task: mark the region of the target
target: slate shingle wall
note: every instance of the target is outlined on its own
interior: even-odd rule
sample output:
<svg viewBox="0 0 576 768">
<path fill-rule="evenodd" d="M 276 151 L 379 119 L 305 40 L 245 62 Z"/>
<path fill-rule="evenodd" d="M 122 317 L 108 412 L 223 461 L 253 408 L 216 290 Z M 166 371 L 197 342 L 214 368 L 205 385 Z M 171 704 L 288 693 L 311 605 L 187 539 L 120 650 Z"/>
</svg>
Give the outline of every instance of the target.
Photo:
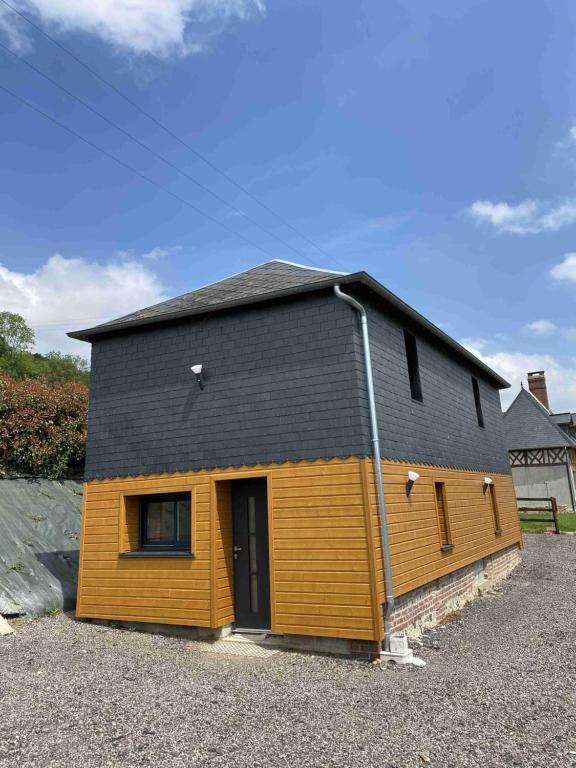
<svg viewBox="0 0 576 768">
<path fill-rule="evenodd" d="M 368 317 L 382 455 L 385 458 L 485 471 L 509 473 L 510 469 L 504 435 L 499 391 L 491 382 L 429 337 L 425 337 L 416 328 L 407 328 L 416 335 L 423 397 L 423 403 L 411 400 L 404 341 L 405 323 L 392 311 L 384 313 L 365 295 L 357 295 L 368 310 Z M 485 424 L 484 430 L 478 426 L 471 380 L 472 374 L 478 379 Z M 363 396 L 367 406 L 366 389 L 363 385 Z"/>
<path fill-rule="evenodd" d="M 93 343 L 89 431 L 86 478 L 107 477 L 280 461 L 367 454 L 369 450 L 367 414 L 361 412 L 358 382 L 362 375 L 362 361 L 358 345 L 358 332 L 347 307 L 328 292 L 218 315 L 104 338 Z M 204 391 L 199 391 L 189 366 L 202 362 L 206 374 Z"/>
<path fill-rule="evenodd" d="M 353 455 L 371 455 L 368 408 L 359 324 L 354 310 L 327 291 L 268 305 L 263 305 L 100 339 L 93 344 L 89 434 L 86 477 L 94 478 Z M 383 458 L 486 471 L 510 473 L 497 387 L 432 339 L 413 329 L 417 338 L 424 403 L 411 400 L 405 354 L 402 319 L 394 311 L 382 312 L 364 293 L 357 296 L 368 308 L 379 423 Z M 470 375 L 479 380 L 486 429 L 478 428 Z M 206 374 L 206 388 L 200 392 L 189 369 L 193 363 L 203 363 Z"/>
</svg>

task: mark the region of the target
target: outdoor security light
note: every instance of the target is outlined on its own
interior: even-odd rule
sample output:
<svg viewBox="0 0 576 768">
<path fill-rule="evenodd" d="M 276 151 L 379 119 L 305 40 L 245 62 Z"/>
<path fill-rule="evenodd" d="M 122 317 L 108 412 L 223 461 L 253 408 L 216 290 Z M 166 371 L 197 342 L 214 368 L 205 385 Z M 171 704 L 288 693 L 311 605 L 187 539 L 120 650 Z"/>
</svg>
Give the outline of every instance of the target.
<svg viewBox="0 0 576 768">
<path fill-rule="evenodd" d="M 420 476 L 417 472 L 413 471 L 408 471 L 408 480 L 406 484 L 406 496 L 410 496 L 414 483 L 418 480 Z"/>
<path fill-rule="evenodd" d="M 201 390 L 204 388 L 203 372 L 202 374 L 203 367 L 202 364 L 197 364 L 192 366 L 191 365 L 191 370 L 194 375 L 199 386 Z"/>
<path fill-rule="evenodd" d="M 485 477 L 483 483 L 483 493 L 485 494 L 487 490 L 490 485 L 493 485 L 493 480 L 489 477 Z"/>
</svg>

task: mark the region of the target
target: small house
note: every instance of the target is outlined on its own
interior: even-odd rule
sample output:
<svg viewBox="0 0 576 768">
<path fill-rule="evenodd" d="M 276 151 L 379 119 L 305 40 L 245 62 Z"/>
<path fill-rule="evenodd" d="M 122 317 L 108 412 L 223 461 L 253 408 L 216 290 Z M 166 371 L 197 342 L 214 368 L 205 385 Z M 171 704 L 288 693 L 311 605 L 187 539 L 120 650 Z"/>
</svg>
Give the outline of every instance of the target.
<svg viewBox="0 0 576 768">
<path fill-rule="evenodd" d="M 226 279 L 71 336 L 92 343 L 91 393 L 77 609 L 78 616 L 141 625 L 188 627 L 208 637 L 232 630 L 271 632 L 297 647 L 373 656 L 399 631 L 433 623 L 477 593 L 483 582 L 500 580 L 518 562 L 521 539 L 498 390 L 509 385 L 495 372 L 366 273 L 343 274 L 274 260 Z"/>
<path fill-rule="evenodd" d="M 527 373 L 528 390 L 522 388 L 504 415 L 505 434 L 516 492 L 518 498 L 534 498 L 555 497 L 559 506 L 576 511 L 576 487 L 574 477 L 576 465 L 576 413 L 552 413 L 550 409 L 545 374 L 544 370 Z"/>
</svg>

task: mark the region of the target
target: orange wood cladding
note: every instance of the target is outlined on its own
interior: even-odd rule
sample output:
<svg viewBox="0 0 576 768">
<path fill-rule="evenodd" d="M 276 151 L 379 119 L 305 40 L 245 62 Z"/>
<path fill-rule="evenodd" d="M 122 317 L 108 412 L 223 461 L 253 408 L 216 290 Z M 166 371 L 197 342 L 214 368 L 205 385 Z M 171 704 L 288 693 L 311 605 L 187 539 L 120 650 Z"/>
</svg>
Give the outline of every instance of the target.
<svg viewBox="0 0 576 768">
<path fill-rule="evenodd" d="M 86 482 L 85 488 L 77 614 L 84 617 L 217 628 L 234 621 L 232 541 L 231 480 L 265 476 L 268 482 L 272 615 L 272 631 L 279 633 L 381 640 L 384 590 L 379 521 L 371 460 L 351 458 L 291 463 L 226 470 L 191 472 Z M 521 540 L 512 476 L 492 474 L 503 532 L 496 537 L 489 501 L 482 488 L 484 473 L 383 462 L 390 533 L 395 592 L 397 596 Z M 192 494 L 192 558 L 120 558 L 119 553 L 137 548 L 137 495 L 186 491 Z M 441 553 L 434 483 L 444 482 L 453 551 Z M 421 474 L 407 499 L 405 486 L 408 468 Z"/>
</svg>

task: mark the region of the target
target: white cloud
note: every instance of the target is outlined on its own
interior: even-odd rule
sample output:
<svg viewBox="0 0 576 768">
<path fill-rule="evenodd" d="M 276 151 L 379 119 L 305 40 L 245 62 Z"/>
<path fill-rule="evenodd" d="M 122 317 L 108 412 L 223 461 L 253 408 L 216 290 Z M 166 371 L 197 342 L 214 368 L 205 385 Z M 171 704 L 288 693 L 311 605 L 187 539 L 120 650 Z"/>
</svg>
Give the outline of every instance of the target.
<svg viewBox="0 0 576 768">
<path fill-rule="evenodd" d="M 576 281 L 576 253 L 568 253 L 560 263 L 553 266 L 550 272 L 551 276 L 557 280 L 562 281 L 567 280 L 572 281 Z"/>
<path fill-rule="evenodd" d="M 69 339 L 66 335 L 67 331 L 89 327 L 163 300 L 166 296 L 156 275 L 134 258 L 126 261 L 115 259 L 105 265 L 80 258 L 66 258 L 60 255 L 53 255 L 34 273 L 24 273 L 12 271 L 0 265 L 0 309 L 21 314 L 35 331 L 38 351 L 45 352 L 53 349 L 69 353 L 78 353 L 89 357 L 89 344 Z"/>
<path fill-rule="evenodd" d="M 473 350 L 481 350 L 485 348 L 488 344 L 488 340 L 481 338 L 472 337 L 468 337 L 460 340 L 460 344 L 461 344 L 468 349 Z"/>
<path fill-rule="evenodd" d="M 234 19 L 246 20 L 256 14 L 263 14 L 265 10 L 265 0 L 26 0 L 11 0 L 15 7 L 27 13 L 36 12 L 44 24 L 61 31 L 80 31 L 95 35 L 120 49 L 138 54 L 150 54 L 160 57 L 193 53 L 203 49 L 207 39 L 220 32 L 227 23 Z M 13 45 L 21 47 L 25 38 L 25 22 L 5 8 L 0 14 L 0 31 L 4 30 Z"/>
<path fill-rule="evenodd" d="M 156 261 L 167 258 L 178 253 L 182 250 L 182 246 L 176 245 L 178 246 L 160 247 L 154 247 L 149 251 L 138 254 L 132 249 L 119 251 L 117 253 L 118 258 L 125 260 L 142 259 L 148 261 Z"/>
<path fill-rule="evenodd" d="M 554 332 L 557 328 L 556 324 L 548 320 L 542 319 L 544 320 L 537 320 L 527 324 L 525 327 L 527 330 L 539 336 L 548 335 Z"/>
<path fill-rule="evenodd" d="M 464 339 L 461 343 L 486 364 L 498 373 L 512 385 L 510 389 L 501 391 L 501 397 L 503 408 L 507 408 L 516 396 L 522 381 L 526 387 L 527 372 L 537 370 L 545 370 L 550 404 L 553 411 L 559 412 L 576 410 L 576 360 L 561 361 L 553 355 L 545 354 L 530 354 L 514 351 L 498 351 L 488 354 L 466 344 Z"/>
<path fill-rule="evenodd" d="M 538 206 L 536 202 L 531 200 L 527 200 L 515 206 L 511 206 L 507 203 L 502 202 L 498 203 L 493 203 L 489 201 L 477 201 L 468 209 L 470 214 L 478 221 L 488 222 L 500 231 L 504 231 L 518 233 L 520 229 L 524 229 L 533 219 L 536 213 Z"/>
<path fill-rule="evenodd" d="M 5 39 L 13 50 L 24 52 L 30 50 L 30 41 L 26 34 L 26 31 L 22 28 L 24 25 L 12 11 L 4 5 L 0 5 L 0 40 Z"/>
<path fill-rule="evenodd" d="M 491 224 L 497 231 L 521 235 L 540 233 L 546 231 L 556 231 L 566 226 L 576 223 L 576 201 L 570 200 L 555 206 L 549 203 L 528 199 L 515 206 L 504 202 L 476 201 L 466 212 L 478 222 Z"/>
</svg>

